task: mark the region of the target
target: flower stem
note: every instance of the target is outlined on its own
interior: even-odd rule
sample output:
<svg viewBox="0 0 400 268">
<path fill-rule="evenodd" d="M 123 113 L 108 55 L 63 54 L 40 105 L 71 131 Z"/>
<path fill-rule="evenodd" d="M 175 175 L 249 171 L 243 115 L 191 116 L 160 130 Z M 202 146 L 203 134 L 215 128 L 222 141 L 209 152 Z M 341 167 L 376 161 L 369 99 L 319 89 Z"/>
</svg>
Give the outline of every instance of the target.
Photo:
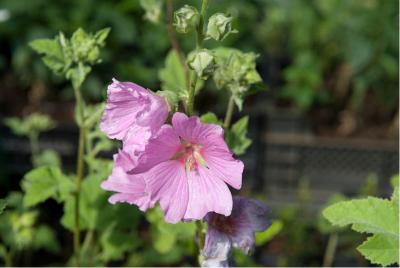
<svg viewBox="0 0 400 268">
<path fill-rule="evenodd" d="M 31 133 L 29 134 L 29 138 L 31 150 L 31 161 L 33 166 L 36 167 L 39 154 L 39 136 L 37 132 L 33 133 Z"/>
<path fill-rule="evenodd" d="M 200 48 L 204 39 L 204 24 L 206 16 L 208 4 L 208 0 L 202 0 L 200 18 L 197 31 L 196 46 L 198 49 Z"/>
<path fill-rule="evenodd" d="M 189 97 L 188 98 L 187 111 L 189 116 L 193 115 L 194 103 L 195 91 L 198 77 L 197 76 L 195 73 L 196 72 L 191 72 L 190 79 Z"/>
<path fill-rule="evenodd" d="M 173 11 L 174 7 L 173 4 L 173 0 L 167 0 L 167 5 L 166 3 L 167 9 L 167 32 L 171 45 L 173 49 L 177 54 L 181 63 L 181 64 L 184 68 L 185 76 L 186 77 L 186 81 L 189 81 L 189 70 L 184 57 L 180 46 L 175 32 L 174 30 L 173 21 L 173 15 L 174 17 Z"/>
<path fill-rule="evenodd" d="M 234 109 L 234 100 L 233 95 L 231 95 L 227 108 L 223 125 L 224 130 L 225 130 L 229 129 L 232 118 L 233 113 Z"/>
<path fill-rule="evenodd" d="M 202 0 L 201 10 L 199 23 L 197 28 L 196 43 L 196 49 L 200 49 L 202 45 L 202 43 L 204 39 L 204 25 L 208 4 L 208 0 Z M 196 85 L 198 80 L 197 74 L 195 72 L 191 72 L 190 78 L 189 89 L 189 94 L 188 98 L 187 111 L 189 115 L 189 116 L 193 114 L 194 106 L 194 101 Z"/>
<path fill-rule="evenodd" d="M 202 251 L 203 247 L 204 249 L 205 241 L 205 227 L 203 222 L 201 221 L 196 221 L 196 233 L 198 245 L 199 251 L 198 259 L 199 265 L 200 267 L 203 260 Z"/>
<path fill-rule="evenodd" d="M 79 220 L 80 214 L 80 201 L 81 181 L 83 176 L 84 164 L 84 148 L 86 132 L 85 127 L 84 109 L 84 105 L 80 90 L 79 88 L 74 88 L 74 90 L 78 112 L 79 120 L 80 121 L 79 126 L 79 140 L 77 156 L 77 163 L 76 178 L 75 185 L 76 183 L 75 202 L 75 218 L 74 241 L 74 250 L 76 261 L 76 266 L 80 266 L 80 218 Z"/>
<path fill-rule="evenodd" d="M 338 234 L 336 233 L 332 233 L 334 234 L 330 234 L 327 247 L 325 253 L 323 261 L 323 267 L 331 267 L 333 262 L 334 256 L 335 254 L 338 241 Z"/>
</svg>

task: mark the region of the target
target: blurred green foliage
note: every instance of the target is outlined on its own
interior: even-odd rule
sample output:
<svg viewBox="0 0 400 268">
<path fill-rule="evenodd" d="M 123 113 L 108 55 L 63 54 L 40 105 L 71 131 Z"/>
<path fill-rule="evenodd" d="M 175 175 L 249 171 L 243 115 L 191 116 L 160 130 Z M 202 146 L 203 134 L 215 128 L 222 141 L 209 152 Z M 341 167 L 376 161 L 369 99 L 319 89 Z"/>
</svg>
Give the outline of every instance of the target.
<svg viewBox="0 0 400 268">
<path fill-rule="evenodd" d="M 295 1 L 269 1 L 265 9 L 265 16 L 259 25 L 257 39 L 265 43 L 264 49 L 273 57 L 286 57 L 290 58 L 290 63 L 283 71 L 284 84 L 281 95 L 292 100 L 302 109 L 309 109 L 315 104 L 322 104 L 339 101 L 345 96 L 350 98 L 350 105 L 356 108 L 363 103 L 363 99 L 369 91 L 373 91 L 387 105 L 395 106 L 398 93 L 397 87 L 398 81 L 398 1 L 386 1 L 370 0 L 366 1 L 348 0 L 337 0 L 317 1 L 297 0 Z"/>
<path fill-rule="evenodd" d="M 336 104 L 341 108 L 344 104 L 357 110 L 364 102 L 365 96 L 370 93 L 379 96 L 380 101 L 393 109 L 397 105 L 398 87 L 398 25 L 397 21 L 398 1 L 359 0 L 331 0 L 323 1 L 311 0 L 268 0 L 234 1 L 222 0 L 211 5 L 209 15 L 218 10 L 227 11 L 234 19 L 233 26 L 239 32 L 224 39 L 224 45 L 237 47 L 246 51 L 254 50 L 260 53 L 259 61 L 262 76 L 277 89 L 275 97 L 289 99 L 302 110 L 309 110 L 316 106 L 324 104 Z M 120 80 L 131 80 L 156 90 L 160 88 L 156 72 L 164 64 L 163 59 L 168 52 L 170 47 L 165 22 L 167 18 L 165 11 L 166 1 L 136 1 L 124 0 L 111 2 L 104 0 L 97 1 L 91 0 L 54 1 L 38 0 L 25 2 L 10 0 L 4 0 L 1 7 L 10 14 L 8 19 L 0 23 L 0 40 L 2 51 L 0 55 L 0 72 L 10 71 L 23 80 L 27 86 L 35 80 L 40 80 L 50 87 L 61 86 L 62 92 L 55 93 L 62 98 L 73 94 L 61 82 L 58 78 L 48 74 L 26 44 L 37 38 L 48 38 L 62 31 L 69 34 L 77 28 L 82 27 L 90 31 L 104 27 L 111 27 L 110 40 L 104 54 L 105 64 L 94 71 L 94 75 L 87 79 L 84 94 L 93 100 L 102 100 L 104 96 L 104 81 L 109 81 L 114 75 Z M 178 35 L 185 53 L 193 46 L 193 41 Z M 175 9 L 185 4 L 198 5 L 197 1 L 173 1 Z M 158 25 L 143 20 L 143 16 L 153 22 L 158 21 Z M 227 24 L 221 22 L 221 26 L 229 28 Z"/>
<path fill-rule="evenodd" d="M 38 167 L 44 165 L 57 166 L 61 166 L 61 162 L 60 158 L 58 154 L 55 150 L 51 149 L 43 149 L 39 148 L 39 137 L 41 133 L 46 132 L 54 128 L 57 124 L 47 115 L 37 113 L 33 113 L 29 115 L 22 118 L 13 117 L 5 118 L 4 121 L 5 125 L 7 125 L 15 135 L 22 136 L 28 138 L 30 143 L 31 155 L 31 159 L 33 166 Z"/>
</svg>

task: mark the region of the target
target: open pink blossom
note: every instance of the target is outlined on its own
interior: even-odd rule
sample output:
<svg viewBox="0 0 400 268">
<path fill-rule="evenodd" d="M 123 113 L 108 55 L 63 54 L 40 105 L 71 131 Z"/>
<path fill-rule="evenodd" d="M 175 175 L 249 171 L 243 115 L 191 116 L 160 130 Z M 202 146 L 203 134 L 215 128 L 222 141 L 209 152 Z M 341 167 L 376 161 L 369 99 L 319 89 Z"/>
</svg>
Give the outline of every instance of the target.
<svg viewBox="0 0 400 268">
<path fill-rule="evenodd" d="M 228 217 L 211 212 L 206 215 L 205 219 L 208 224 L 205 245 L 202 253 L 204 257 L 203 267 L 219 266 L 224 267 L 228 266 L 230 250 L 233 247 L 238 248 L 247 254 L 254 248 L 255 242 L 255 232 L 262 231 L 268 227 L 270 222 L 267 217 L 268 209 L 264 204 L 256 200 L 242 197 L 233 197 L 233 209 L 231 215 Z"/>
<path fill-rule="evenodd" d="M 166 222 L 175 223 L 181 220 L 202 219 L 207 213 L 212 211 L 226 216 L 230 215 L 232 208 L 232 196 L 227 184 L 237 189 L 241 189 L 243 167 L 243 163 L 233 158 L 223 138 L 223 130 L 219 125 L 201 123 L 198 117 L 194 116 L 189 118 L 181 113 L 174 113 L 172 120 L 172 126 L 164 125 L 155 136 L 151 138 L 144 153 L 139 157 L 137 167 L 132 170 L 134 177 L 143 178 L 147 185 L 147 190 L 153 203 L 159 201 L 161 207 L 165 214 Z"/>
<path fill-rule="evenodd" d="M 125 165 L 122 165 L 123 168 L 128 168 L 128 162 L 130 167 L 136 166 L 139 153 L 143 151 L 148 141 L 154 133 L 156 133 L 164 123 L 168 115 L 168 106 L 164 98 L 156 95 L 151 91 L 131 82 L 120 82 L 113 78 L 113 83 L 108 87 L 107 94 L 107 101 L 105 110 L 100 123 L 100 129 L 109 137 L 115 139 L 123 140 L 123 151 L 126 153 L 120 157 L 125 157 Z"/>
<path fill-rule="evenodd" d="M 137 205 L 142 211 L 146 211 L 149 208 L 154 206 L 155 202 L 152 202 L 146 188 L 146 184 L 143 177 L 135 175 L 135 176 L 128 174 L 125 170 L 119 163 L 116 159 L 120 156 L 117 153 L 114 157 L 114 166 L 111 174 L 106 181 L 102 182 L 101 187 L 106 190 L 111 191 L 116 193 L 112 195 L 109 199 L 110 203 L 114 204 L 118 202 L 124 202 Z"/>
</svg>

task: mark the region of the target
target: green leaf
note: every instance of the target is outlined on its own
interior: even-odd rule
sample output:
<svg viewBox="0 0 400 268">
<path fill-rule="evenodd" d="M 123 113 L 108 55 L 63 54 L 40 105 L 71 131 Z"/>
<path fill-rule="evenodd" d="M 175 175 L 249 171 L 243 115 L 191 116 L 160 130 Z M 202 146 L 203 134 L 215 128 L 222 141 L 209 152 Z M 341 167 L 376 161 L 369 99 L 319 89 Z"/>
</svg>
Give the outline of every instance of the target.
<svg viewBox="0 0 400 268">
<path fill-rule="evenodd" d="M 0 215 L 2 214 L 5 209 L 7 205 L 7 204 L 6 200 L 2 199 L 0 199 Z"/>
<path fill-rule="evenodd" d="M 29 207 L 33 206 L 46 200 L 50 198 L 53 198 L 59 202 L 65 200 L 70 193 L 74 190 L 74 185 L 70 178 L 64 175 L 61 170 L 57 167 L 41 167 L 34 169 L 25 175 L 22 184 L 22 188 L 25 193 L 23 200 L 24 206 Z"/>
<path fill-rule="evenodd" d="M 396 175 L 391 178 L 391 182 L 392 186 L 394 189 L 391 199 L 394 204 L 398 206 L 399 206 L 399 190 L 400 192 L 399 186 L 400 176 L 398 175 Z"/>
<path fill-rule="evenodd" d="M 173 233 L 166 233 L 156 232 L 155 235 L 153 234 L 154 243 L 154 247 L 158 252 L 163 254 L 167 253 L 172 250 L 176 243 L 176 234 L 172 232 Z"/>
<path fill-rule="evenodd" d="M 101 182 L 110 174 L 112 166 L 112 161 L 104 161 L 101 169 L 99 172 L 93 173 L 84 178 L 81 186 L 80 205 L 80 226 L 81 230 L 91 229 L 95 229 L 98 224 L 99 226 L 98 219 L 102 216 L 100 216 L 104 211 L 103 205 L 107 197 L 106 193 L 100 186 Z M 63 216 L 61 220 L 62 225 L 69 230 L 73 230 L 75 226 L 75 199 L 72 194 L 68 199 L 65 200 Z"/>
<path fill-rule="evenodd" d="M 28 137 L 32 135 L 36 136 L 40 133 L 50 130 L 55 127 L 55 123 L 48 115 L 37 113 L 33 113 L 21 119 L 16 117 L 10 117 L 5 119 L 4 122 L 16 135 L 24 136 Z"/>
<path fill-rule="evenodd" d="M 36 228 L 35 229 L 33 241 L 33 248 L 38 249 L 44 249 L 52 253 L 57 253 L 59 252 L 61 248 L 59 243 L 57 240 L 56 235 L 53 229 L 52 230 L 49 226 L 43 225 L 42 225 Z"/>
<path fill-rule="evenodd" d="M 318 218 L 317 227 L 319 231 L 323 234 L 329 234 L 341 231 L 343 230 L 343 228 L 336 226 L 332 225 L 325 217 L 324 218 L 321 212 Z M 325 206 L 326 207 L 337 203 L 343 201 L 347 200 L 347 199 L 344 195 L 340 194 L 336 194 L 331 197 L 328 200 Z"/>
<path fill-rule="evenodd" d="M 378 264 L 384 266 L 388 266 L 395 263 L 399 263 L 399 243 L 398 239 L 395 239 L 389 236 L 376 234 L 370 237 L 362 244 L 357 248 L 364 257 L 374 264 Z"/>
<path fill-rule="evenodd" d="M 49 149 L 42 151 L 35 159 L 35 166 L 50 166 L 61 167 L 61 160 L 59 155 L 57 151 L 50 149 Z"/>
<path fill-rule="evenodd" d="M 165 67 L 159 71 L 159 77 L 161 81 L 161 87 L 163 91 L 168 91 L 177 96 L 176 99 L 187 99 L 188 97 L 187 86 L 187 82 L 185 74 L 185 70 L 178 55 L 175 50 L 171 50 L 167 55 L 165 63 Z M 175 106 L 174 102 L 171 106 Z"/>
<path fill-rule="evenodd" d="M 282 221 L 278 220 L 274 220 L 270 226 L 264 231 L 262 232 L 256 233 L 256 245 L 258 246 L 263 245 L 269 241 L 277 235 L 282 229 L 283 225 Z"/>
<path fill-rule="evenodd" d="M 95 33 L 94 38 L 95 39 L 97 44 L 101 46 L 103 46 L 105 45 L 105 41 L 107 38 L 111 30 L 112 29 L 108 27 L 100 30 Z"/>
<path fill-rule="evenodd" d="M 34 49 L 37 53 L 50 55 L 56 57 L 63 58 L 63 54 L 61 48 L 61 47 L 57 41 L 58 40 L 52 39 L 37 39 L 33 41 L 29 43 L 29 44 L 33 50 Z"/>
<path fill-rule="evenodd" d="M 252 141 L 246 137 L 248 124 L 248 116 L 245 116 L 235 123 L 227 133 L 226 137 L 226 141 L 229 147 L 236 155 L 240 155 L 245 153 L 247 148 L 251 145 Z"/>
<path fill-rule="evenodd" d="M 140 244 L 139 239 L 137 235 L 133 230 L 129 232 L 121 232 L 121 230 L 116 229 L 114 225 L 110 225 L 101 235 L 100 240 L 100 244 L 102 248 L 101 259 L 105 261 L 115 260 L 119 260 L 123 258 L 125 253 L 135 250 Z"/>
<path fill-rule="evenodd" d="M 200 117 L 201 121 L 201 122 L 205 123 L 212 124 L 222 125 L 223 123 L 223 122 L 219 120 L 215 114 L 211 112 L 207 112 L 209 113 L 204 114 Z"/>
<path fill-rule="evenodd" d="M 169 253 L 173 251 L 176 244 L 180 241 L 186 241 L 192 239 L 195 235 L 196 230 L 196 226 L 194 222 L 185 223 L 181 222 L 176 224 L 165 223 L 163 213 L 159 207 L 157 207 L 147 211 L 146 216 L 147 220 L 151 223 L 152 227 L 151 231 L 152 237 L 154 241 L 154 246 L 157 251 L 162 254 Z"/>
<path fill-rule="evenodd" d="M 352 229 L 358 232 L 362 232 L 386 235 L 398 239 L 399 233 L 398 225 L 399 227 L 398 211 L 391 201 L 373 197 L 369 197 L 365 199 L 346 201 L 340 202 L 324 209 L 323 214 L 333 225 L 344 226 L 352 223 Z"/>
<path fill-rule="evenodd" d="M 242 111 L 243 107 L 243 102 L 244 102 L 242 94 L 234 94 L 233 97 L 234 102 L 238 108 L 239 111 Z"/>
<path fill-rule="evenodd" d="M 44 54 L 43 61 L 48 67 L 56 73 L 61 73 L 64 68 L 66 64 L 62 48 L 57 38 L 53 39 L 38 39 L 33 41 L 29 44 L 36 52 L 40 54 Z"/>
</svg>

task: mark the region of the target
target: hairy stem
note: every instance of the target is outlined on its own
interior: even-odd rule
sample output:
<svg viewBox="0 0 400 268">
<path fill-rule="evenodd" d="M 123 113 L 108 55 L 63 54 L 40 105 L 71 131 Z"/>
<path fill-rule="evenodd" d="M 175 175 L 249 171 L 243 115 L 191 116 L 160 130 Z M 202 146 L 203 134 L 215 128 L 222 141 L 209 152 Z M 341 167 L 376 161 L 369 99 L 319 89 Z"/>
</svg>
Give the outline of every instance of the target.
<svg viewBox="0 0 400 268">
<path fill-rule="evenodd" d="M 173 25 L 173 8 L 174 10 L 173 4 L 173 0 L 167 0 L 167 31 L 170 42 L 172 47 L 176 52 L 178 55 L 182 65 L 183 66 L 185 67 L 185 72 L 189 71 L 188 70 L 183 54 L 178 41 L 177 38 Z"/>
<path fill-rule="evenodd" d="M 33 166 L 36 166 L 37 162 L 37 159 L 39 155 L 39 137 L 38 133 L 34 132 L 36 133 L 31 133 L 29 134 L 29 138 L 31 150 L 31 161 Z"/>
<path fill-rule="evenodd" d="M 198 258 L 199 266 L 201 266 L 203 260 L 203 256 L 201 252 L 204 247 L 205 243 L 205 226 L 203 222 L 201 221 L 196 221 L 196 232 L 198 248 L 199 248 L 199 253 Z"/>
<path fill-rule="evenodd" d="M 229 100 L 227 108 L 223 125 L 224 130 L 228 130 L 230 126 L 233 114 L 234 108 L 234 99 L 232 94 Z"/>
<path fill-rule="evenodd" d="M 201 48 L 204 37 L 204 25 L 208 4 L 208 0 L 202 0 L 200 19 L 197 29 L 196 42 L 196 49 L 200 49 Z M 189 86 L 189 94 L 187 107 L 187 111 L 189 115 L 193 115 L 194 105 L 194 99 L 196 86 L 198 79 L 197 75 L 195 72 L 191 72 Z"/>
<path fill-rule="evenodd" d="M 197 30 L 196 47 L 199 49 L 201 46 L 204 39 L 204 23 L 205 21 L 208 4 L 208 0 L 202 0 L 201 10 L 199 24 Z"/>
<path fill-rule="evenodd" d="M 191 72 L 190 85 L 189 90 L 189 94 L 187 107 L 187 111 L 189 116 L 193 115 L 194 103 L 194 99 L 196 86 L 198 77 L 197 76 L 195 72 Z"/>
<path fill-rule="evenodd" d="M 91 229 L 86 233 L 82 246 L 82 251 L 85 256 L 90 256 L 88 257 L 90 258 L 86 259 L 86 263 L 90 266 L 92 266 L 92 264 L 93 258 L 92 260 L 93 254 L 87 254 L 89 250 L 89 249 L 92 244 L 94 237 L 94 231 L 95 230 Z"/>
<path fill-rule="evenodd" d="M 331 267 L 333 262 L 334 256 L 335 254 L 338 241 L 338 234 L 336 233 L 332 233 L 334 234 L 330 234 L 327 247 L 325 253 L 323 261 L 323 267 Z"/>
<path fill-rule="evenodd" d="M 86 132 L 85 125 L 84 109 L 84 105 L 80 90 L 79 88 L 74 88 L 74 90 L 78 112 L 79 120 L 80 121 L 79 126 L 79 140 L 77 156 L 76 183 L 75 181 L 76 186 L 75 199 L 75 218 L 74 241 L 74 250 L 76 261 L 76 266 L 80 266 L 80 218 L 79 220 L 80 214 L 80 201 L 81 181 L 83 177 L 84 165 L 84 148 Z"/>
<path fill-rule="evenodd" d="M 13 256 L 12 258 L 13 253 L 12 255 L 12 251 L 10 248 L 10 251 L 8 251 L 6 250 L 4 255 L 5 267 L 12 267 L 13 265 L 13 260 L 12 262 Z"/>
</svg>

